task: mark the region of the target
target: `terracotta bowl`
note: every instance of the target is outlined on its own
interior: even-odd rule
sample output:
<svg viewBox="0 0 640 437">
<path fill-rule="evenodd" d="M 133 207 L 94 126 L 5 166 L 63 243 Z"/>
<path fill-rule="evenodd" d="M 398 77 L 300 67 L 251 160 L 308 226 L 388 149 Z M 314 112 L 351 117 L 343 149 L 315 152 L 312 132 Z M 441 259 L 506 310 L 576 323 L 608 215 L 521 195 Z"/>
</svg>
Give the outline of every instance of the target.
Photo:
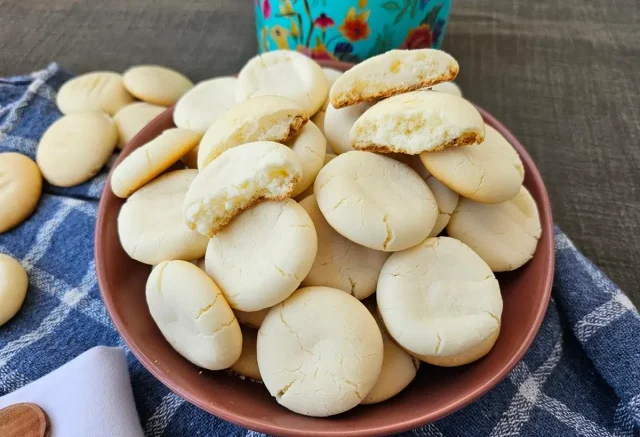
<svg viewBox="0 0 640 437">
<path fill-rule="evenodd" d="M 120 245 L 117 229 L 117 217 L 123 202 L 112 193 L 108 182 L 101 199 L 97 220 L 95 253 L 97 273 L 103 300 L 116 327 L 128 346 L 145 367 L 172 391 L 209 413 L 247 428 L 270 434 L 308 436 L 358 436 L 387 435 L 418 427 L 437 420 L 473 402 L 497 384 L 522 358 L 536 335 L 545 313 L 550 295 L 554 270 L 554 232 L 549 199 L 542 179 L 532 159 L 520 142 L 499 122 L 484 110 L 478 107 L 486 122 L 505 136 L 520 154 L 526 170 L 525 184 L 538 204 L 542 226 L 542 235 L 533 259 L 517 271 L 499 275 L 504 302 L 501 334 L 495 346 L 487 356 L 471 364 L 456 368 L 440 368 L 423 364 L 416 379 L 398 396 L 377 405 L 359 406 L 345 413 L 327 418 L 312 418 L 296 414 L 279 405 L 263 387 L 223 372 L 202 371 L 175 352 L 163 337 L 150 316 L 145 299 L 145 283 L 151 268 L 129 258 Z M 172 109 L 168 109 L 138 134 L 123 150 L 118 161 L 168 128 L 173 127 Z M 350 64 L 327 63 L 323 65 L 343 70 L 348 69 Z"/>
</svg>

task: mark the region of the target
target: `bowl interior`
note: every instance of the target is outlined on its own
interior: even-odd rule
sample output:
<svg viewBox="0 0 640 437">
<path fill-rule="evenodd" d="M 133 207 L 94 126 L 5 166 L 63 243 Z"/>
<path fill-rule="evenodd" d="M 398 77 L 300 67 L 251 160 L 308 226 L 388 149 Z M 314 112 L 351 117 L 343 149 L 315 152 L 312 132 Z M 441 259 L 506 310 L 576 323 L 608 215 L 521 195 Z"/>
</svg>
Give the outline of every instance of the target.
<svg viewBox="0 0 640 437">
<path fill-rule="evenodd" d="M 471 364 L 456 368 L 441 368 L 423 364 L 415 380 L 399 395 L 383 403 L 358 407 L 340 415 L 320 419 L 298 415 L 278 405 L 263 386 L 231 376 L 225 372 L 202 371 L 175 352 L 165 340 L 150 316 L 145 299 L 145 284 L 151 268 L 129 258 L 119 243 L 117 228 L 117 217 L 123 202 L 113 194 L 107 184 L 100 203 L 96 231 L 96 267 L 103 300 L 116 327 L 129 347 L 146 368 L 174 392 L 208 412 L 242 426 L 270 434 L 314 436 L 318 435 L 353 436 L 385 435 L 417 427 L 441 418 L 477 399 L 501 380 L 523 356 L 536 334 L 544 315 L 550 295 L 554 266 L 554 233 L 549 199 L 540 175 L 528 153 L 506 128 L 485 111 L 479 108 L 486 122 L 504 135 L 520 154 L 526 171 L 525 184 L 537 202 L 542 224 L 542 235 L 533 259 L 517 271 L 498 275 L 503 295 L 504 305 L 501 333 L 492 351 L 485 357 Z M 128 144 L 119 157 L 119 161 L 134 150 L 157 136 L 164 130 L 173 126 L 172 107 L 153 121 Z M 323 65 L 344 70 L 351 65 L 332 62 Z"/>
</svg>

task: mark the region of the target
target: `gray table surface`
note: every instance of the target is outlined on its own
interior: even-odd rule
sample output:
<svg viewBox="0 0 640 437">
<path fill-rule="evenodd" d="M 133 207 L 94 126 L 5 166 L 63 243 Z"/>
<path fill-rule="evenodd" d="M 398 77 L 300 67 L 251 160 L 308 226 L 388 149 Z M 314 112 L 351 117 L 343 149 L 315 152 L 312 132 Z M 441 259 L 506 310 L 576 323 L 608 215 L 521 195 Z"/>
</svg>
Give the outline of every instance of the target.
<svg viewBox="0 0 640 437">
<path fill-rule="evenodd" d="M 636 0 L 455 0 L 444 48 L 458 58 L 462 70 L 458 80 L 468 98 L 484 107 L 505 123 L 531 152 L 545 180 L 553 205 L 554 219 L 584 253 L 596 263 L 640 305 L 640 67 L 640 2 Z M 0 77 L 28 72 L 55 61 L 77 73 L 102 69 L 121 70 L 138 63 L 156 63 L 174 67 L 196 80 L 236 72 L 256 51 L 252 0 L 0 0 Z"/>
</svg>

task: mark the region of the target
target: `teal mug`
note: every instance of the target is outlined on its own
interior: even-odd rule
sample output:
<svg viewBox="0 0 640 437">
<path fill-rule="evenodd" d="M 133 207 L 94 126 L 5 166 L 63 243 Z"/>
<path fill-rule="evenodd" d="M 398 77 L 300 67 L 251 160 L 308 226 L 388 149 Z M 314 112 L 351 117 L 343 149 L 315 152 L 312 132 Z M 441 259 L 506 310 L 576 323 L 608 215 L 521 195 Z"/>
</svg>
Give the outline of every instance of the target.
<svg viewBox="0 0 640 437">
<path fill-rule="evenodd" d="M 452 0 L 255 0 L 256 26 L 259 52 L 282 49 L 296 50 L 318 60 L 334 60 L 356 63 L 394 48 L 414 49 L 419 48 L 439 48 L 442 43 L 449 15 Z"/>
</svg>

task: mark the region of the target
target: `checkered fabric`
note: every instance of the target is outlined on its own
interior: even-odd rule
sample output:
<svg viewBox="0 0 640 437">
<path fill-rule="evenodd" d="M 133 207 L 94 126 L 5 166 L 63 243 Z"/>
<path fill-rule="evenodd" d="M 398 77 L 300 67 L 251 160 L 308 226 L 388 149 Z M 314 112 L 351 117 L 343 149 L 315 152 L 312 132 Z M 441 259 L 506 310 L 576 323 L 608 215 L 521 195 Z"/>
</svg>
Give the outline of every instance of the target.
<svg viewBox="0 0 640 437">
<path fill-rule="evenodd" d="M 625 294 L 575 248 L 569 239 L 556 227 L 556 272 L 552 298 L 539 334 L 525 357 L 501 383 L 477 402 L 438 422 L 403 434 L 407 436 L 640 436 L 640 316 Z M 31 218 L 10 232 L 0 235 L 0 251 L 19 259 L 29 274 L 30 286 L 24 306 L 17 316 L 0 329 L 0 395 L 4 395 L 44 375 L 96 345 L 120 346 L 127 352 L 130 375 L 141 422 L 147 436 L 262 436 L 218 419 L 185 402 L 152 377 L 128 350 L 113 327 L 99 296 L 93 257 L 93 243 L 97 204 L 106 176 L 104 171 L 92 180 L 78 187 L 62 189 L 46 185 L 39 207 Z M 0 152 L 15 151 L 34 157 L 38 139 L 49 125 L 60 116 L 55 105 L 55 90 L 72 76 L 53 63 L 45 70 L 28 75 L 0 80 Z"/>
</svg>

